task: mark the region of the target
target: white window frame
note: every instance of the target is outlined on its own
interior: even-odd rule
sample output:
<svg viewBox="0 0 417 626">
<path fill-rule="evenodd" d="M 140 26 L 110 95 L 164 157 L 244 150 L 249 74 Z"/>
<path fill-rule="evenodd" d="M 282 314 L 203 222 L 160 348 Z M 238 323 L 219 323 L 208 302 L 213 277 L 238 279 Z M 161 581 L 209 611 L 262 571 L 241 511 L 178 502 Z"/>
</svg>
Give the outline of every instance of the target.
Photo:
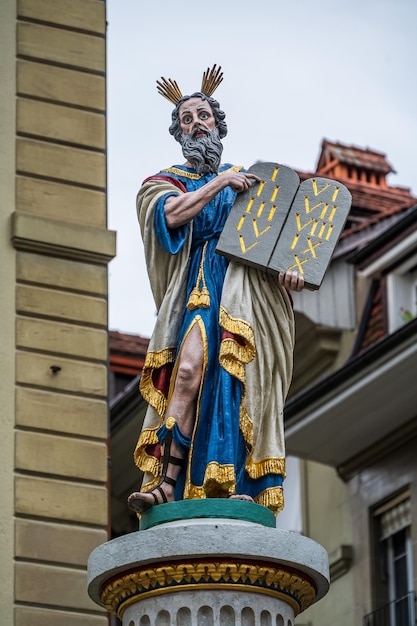
<svg viewBox="0 0 417 626">
<path fill-rule="evenodd" d="M 403 239 L 368 265 L 360 272 L 363 277 L 370 279 L 379 278 L 386 273 L 387 281 L 387 299 L 388 329 L 391 334 L 406 323 L 402 317 L 401 308 L 414 312 L 415 310 L 413 287 L 416 280 L 415 268 L 417 267 L 417 230 L 414 230 Z M 410 257 L 405 261 L 401 262 L 405 257 Z M 388 268 L 396 266 L 393 271 Z"/>
<path fill-rule="evenodd" d="M 413 269 L 417 263 L 417 257 L 413 257 L 399 267 L 387 276 L 387 296 L 388 322 L 389 332 L 392 333 L 409 321 L 403 317 L 405 311 L 411 313 L 414 317 L 417 313 L 417 270 Z"/>
<path fill-rule="evenodd" d="M 393 534 L 387 540 L 387 563 L 388 569 L 389 591 L 390 614 L 391 624 L 396 626 L 396 604 L 401 598 L 397 597 L 395 573 L 395 565 L 393 551 Z M 411 527 L 409 526 L 404 529 L 406 533 L 406 540 L 405 551 L 407 571 L 407 594 L 413 591 L 413 562 L 412 564 L 413 555 L 411 537 Z M 409 615 L 409 624 L 415 624 L 414 606 L 414 602 L 412 602 L 408 605 Z"/>
</svg>

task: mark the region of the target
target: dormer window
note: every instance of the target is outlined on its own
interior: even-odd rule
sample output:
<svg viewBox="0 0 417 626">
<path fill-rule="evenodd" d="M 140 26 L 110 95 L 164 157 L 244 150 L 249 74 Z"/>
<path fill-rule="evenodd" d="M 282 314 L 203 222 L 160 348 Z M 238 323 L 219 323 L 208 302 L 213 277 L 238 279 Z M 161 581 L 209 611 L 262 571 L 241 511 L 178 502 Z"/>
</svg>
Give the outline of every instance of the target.
<svg viewBox="0 0 417 626">
<path fill-rule="evenodd" d="M 413 266 L 409 270 L 410 262 L 405 263 L 387 276 L 388 323 L 389 327 L 389 332 L 393 332 L 406 323 L 417 317 L 417 268 L 415 264 L 416 259 L 412 259 Z"/>
</svg>

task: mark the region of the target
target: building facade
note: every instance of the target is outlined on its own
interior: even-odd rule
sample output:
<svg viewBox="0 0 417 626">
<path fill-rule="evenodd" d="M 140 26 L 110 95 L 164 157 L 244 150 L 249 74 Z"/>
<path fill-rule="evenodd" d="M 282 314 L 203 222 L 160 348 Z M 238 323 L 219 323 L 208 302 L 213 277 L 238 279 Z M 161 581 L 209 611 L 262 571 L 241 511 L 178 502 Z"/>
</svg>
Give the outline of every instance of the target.
<svg viewBox="0 0 417 626">
<path fill-rule="evenodd" d="M 86 587 L 86 564 L 90 550 L 107 539 L 109 524 L 108 469 L 108 393 L 107 264 L 115 254 L 115 233 L 107 231 L 106 200 L 106 119 L 105 115 L 106 27 L 105 2 L 100 0 L 74 0 L 56 3 L 52 0 L 3 0 L 0 4 L 0 58 L 2 82 L 0 101 L 0 256 L 2 324 L 0 328 L 1 418 L 2 451 L 0 458 L 2 505 L 0 509 L 0 547 L 1 555 L 0 590 L 2 623 L 19 626 L 98 626 L 108 624 L 107 616 L 88 598 Z"/>
<path fill-rule="evenodd" d="M 301 459 L 303 532 L 320 542 L 329 551 L 332 580 L 329 594 L 320 604 L 310 609 L 308 619 L 311 625 L 411 626 L 415 624 L 417 560 L 417 392 L 414 380 L 417 363 L 417 203 L 407 189 L 389 187 L 385 178 L 390 168 L 382 154 L 324 142 L 318 168 L 326 167 L 325 153 L 337 177 L 349 187 L 353 196 L 352 211 L 326 279 L 327 284 L 321 293 L 302 295 L 294 304 L 311 337 L 332 337 L 331 346 L 323 340 L 321 352 L 315 347 L 316 360 L 312 366 L 306 339 L 298 346 L 298 369 L 301 380 L 309 380 L 304 386 L 295 377 L 293 393 L 286 404 L 286 438 L 288 451 Z"/>
</svg>

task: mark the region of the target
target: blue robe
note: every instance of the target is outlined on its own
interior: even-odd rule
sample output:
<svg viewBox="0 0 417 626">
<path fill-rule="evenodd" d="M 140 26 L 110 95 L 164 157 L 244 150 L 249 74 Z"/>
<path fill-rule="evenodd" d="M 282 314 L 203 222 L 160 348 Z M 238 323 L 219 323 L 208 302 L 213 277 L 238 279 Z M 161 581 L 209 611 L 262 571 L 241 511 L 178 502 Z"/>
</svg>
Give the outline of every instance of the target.
<svg viewBox="0 0 417 626">
<path fill-rule="evenodd" d="M 186 302 L 180 326 L 177 349 L 177 357 L 185 336 L 195 323 L 199 324 L 206 348 L 203 379 L 200 391 L 188 463 L 188 477 L 185 471 L 178 481 L 175 496 L 177 500 L 186 497 L 211 497 L 226 496 L 232 493 L 245 494 L 255 497 L 265 489 L 282 487 L 283 474 L 270 473 L 257 479 L 250 478 L 244 470 L 249 450 L 239 427 L 242 392 L 242 382 L 222 368 L 219 361 L 219 352 L 223 330 L 219 323 L 219 312 L 224 280 L 229 262 L 226 258 L 215 253 L 216 244 L 237 194 L 228 186 L 213 198 L 193 220 L 192 237 L 186 291 Z M 176 255 L 186 243 L 189 232 L 189 224 L 170 230 L 165 222 L 164 205 L 169 193 L 160 198 L 155 209 L 154 224 L 158 240 L 165 252 Z M 177 166 L 158 174 L 179 180 L 188 192 L 193 192 L 217 176 L 210 173 L 193 178 L 193 169 L 182 166 Z M 209 305 L 206 298 L 200 298 L 200 304 L 193 299 L 193 290 L 202 291 L 208 289 Z M 232 167 L 228 163 L 220 167 L 219 174 Z"/>
</svg>

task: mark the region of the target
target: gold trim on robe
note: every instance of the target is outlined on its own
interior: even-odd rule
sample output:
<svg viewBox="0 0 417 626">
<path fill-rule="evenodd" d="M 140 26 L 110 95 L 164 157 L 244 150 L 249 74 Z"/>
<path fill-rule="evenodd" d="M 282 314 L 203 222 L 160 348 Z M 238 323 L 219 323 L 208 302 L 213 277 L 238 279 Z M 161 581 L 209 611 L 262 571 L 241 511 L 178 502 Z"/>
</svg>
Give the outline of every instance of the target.
<svg viewBox="0 0 417 626">
<path fill-rule="evenodd" d="M 174 174 L 174 175 L 189 179 L 190 180 L 198 180 L 202 178 L 205 174 L 199 174 L 177 167 L 172 167 L 161 170 L 161 172 Z M 231 171 L 238 172 L 245 168 L 242 166 L 238 166 L 236 165 L 217 173 L 219 175 L 226 173 Z"/>
<path fill-rule="evenodd" d="M 265 490 L 258 495 L 255 499 L 256 503 L 266 507 L 273 511 L 277 515 L 284 507 L 284 502 L 283 487 L 274 487 Z"/>
</svg>

